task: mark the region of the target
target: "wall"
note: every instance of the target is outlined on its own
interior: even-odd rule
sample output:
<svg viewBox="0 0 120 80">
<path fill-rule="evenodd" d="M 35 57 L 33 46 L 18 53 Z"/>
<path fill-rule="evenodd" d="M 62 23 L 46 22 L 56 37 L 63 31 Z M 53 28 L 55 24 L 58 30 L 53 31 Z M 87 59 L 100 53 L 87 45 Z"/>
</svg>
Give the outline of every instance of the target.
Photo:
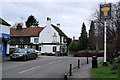
<svg viewBox="0 0 120 80">
<path fill-rule="evenodd" d="M 51 53 L 51 51 L 54 55 L 56 53 L 54 52 L 53 51 L 53 47 L 56 46 L 57 50 L 55 51 L 60 51 L 60 45 L 44 45 L 40 46 L 41 48 L 41 53 Z"/>
<path fill-rule="evenodd" d="M 1 25 L 0 23 L 0 37 L 2 37 L 3 32 L 5 36 L 6 35 L 5 37 L 8 38 L 10 37 L 10 27 L 9 26 Z M 2 54 L 9 54 L 9 43 L 7 42 L 2 42 Z M 4 48 L 3 49 L 3 47 L 4 47 Z"/>
<path fill-rule="evenodd" d="M 10 27 L 8 26 L 2 25 L 0 26 L 1 28 L 1 33 L 10 34 Z"/>
<path fill-rule="evenodd" d="M 57 37 L 57 41 L 60 42 L 60 36 L 59 36 L 57 31 L 51 26 L 48 26 L 44 28 L 42 32 L 41 30 L 41 33 L 39 35 L 39 43 L 42 43 L 40 42 L 45 43 L 52 43 L 54 33 L 56 33 Z"/>
<path fill-rule="evenodd" d="M 30 37 L 30 43 L 36 44 L 40 44 L 39 43 L 39 37 L 38 37 Z M 36 38 L 38 39 L 38 42 L 37 43 L 34 41 L 35 39 Z"/>
</svg>

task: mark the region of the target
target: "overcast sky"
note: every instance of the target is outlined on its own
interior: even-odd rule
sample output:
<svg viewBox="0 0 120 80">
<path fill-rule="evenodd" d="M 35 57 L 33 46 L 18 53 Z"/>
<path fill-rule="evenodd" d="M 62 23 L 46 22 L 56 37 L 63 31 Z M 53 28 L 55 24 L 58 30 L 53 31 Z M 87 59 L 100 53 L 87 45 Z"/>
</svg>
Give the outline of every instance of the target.
<svg viewBox="0 0 120 80">
<path fill-rule="evenodd" d="M 20 0 L 2 0 L 0 4 L 1 11 L 2 15 L 0 15 L 0 17 L 9 22 L 9 24 L 14 25 L 14 24 L 23 21 L 24 23 L 31 14 L 40 22 L 40 27 L 44 27 L 46 24 L 46 18 L 49 17 L 52 19 L 52 23 L 56 25 L 58 23 L 62 24 L 61 25 L 61 28 L 62 30 L 67 36 L 72 38 L 74 35 L 77 40 L 79 36 L 80 36 L 82 24 L 84 22 L 86 26 L 88 32 L 90 25 L 90 21 L 92 13 L 94 12 L 96 8 L 99 8 L 99 4 L 105 2 L 105 0 L 66 0 L 62 1 L 56 0 L 44 0 L 44 3 L 43 0 L 24 0 L 26 1 Z M 106 2 L 116 2 L 119 0 L 106 0 Z"/>
</svg>

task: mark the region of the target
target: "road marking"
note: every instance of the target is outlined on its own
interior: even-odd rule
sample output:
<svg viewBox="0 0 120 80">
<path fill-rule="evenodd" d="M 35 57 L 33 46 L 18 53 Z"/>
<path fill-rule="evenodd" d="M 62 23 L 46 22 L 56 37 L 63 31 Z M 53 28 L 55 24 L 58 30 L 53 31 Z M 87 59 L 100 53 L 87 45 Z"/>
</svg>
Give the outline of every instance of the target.
<svg viewBox="0 0 120 80">
<path fill-rule="evenodd" d="M 61 60 L 57 60 L 59 61 L 56 61 L 48 63 L 49 64 L 51 64 L 61 62 Z"/>
<path fill-rule="evenodd" d="M 41 66 L 37 66 L 29 69 L 27 69 L 18 73 L 19 74 L 32 70 L 37 68 Z"/>
</svg>

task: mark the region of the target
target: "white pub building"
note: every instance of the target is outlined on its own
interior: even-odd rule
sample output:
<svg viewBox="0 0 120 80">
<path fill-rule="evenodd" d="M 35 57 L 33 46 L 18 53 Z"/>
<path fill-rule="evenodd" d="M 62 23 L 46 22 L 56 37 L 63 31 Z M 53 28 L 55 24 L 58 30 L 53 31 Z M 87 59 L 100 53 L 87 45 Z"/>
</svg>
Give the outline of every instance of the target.
<svg viewBox="0 0 120 80">
<path fill-rule="evenodd" d="M 39 47 L 41 51 L 41 53 L 45 53 L 55 55 L 56 52 L 59 52 L 61 54 L 59 55 L 64 55 L 67 51 L 67 44 L 66 46 L 67 42 L 66 39 L 67 41 L 67 37 L 60 29 L 60 24 L 56 24 L 58 25 L 56 26 L 52 24 L 51 23 L 51 18 L 48 17 L 47 20 L 47 24 L 44 29 L 43 29 L 39 35 L 39 45 L 40 43 Z"/>
</svg>

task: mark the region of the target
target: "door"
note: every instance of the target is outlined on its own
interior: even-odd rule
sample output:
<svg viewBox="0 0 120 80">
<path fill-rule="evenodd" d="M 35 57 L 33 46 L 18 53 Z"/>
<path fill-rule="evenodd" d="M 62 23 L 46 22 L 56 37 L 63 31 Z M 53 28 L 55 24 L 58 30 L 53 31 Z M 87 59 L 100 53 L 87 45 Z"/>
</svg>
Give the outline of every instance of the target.
<svg viewBox="0 0 120 80">
<path fill-rule="evenodd" d="M 3 41 L 2 46 L 2 56 L 6 56 L 7 48 L 7 42 L 5 41 Z"/>
</svg>

